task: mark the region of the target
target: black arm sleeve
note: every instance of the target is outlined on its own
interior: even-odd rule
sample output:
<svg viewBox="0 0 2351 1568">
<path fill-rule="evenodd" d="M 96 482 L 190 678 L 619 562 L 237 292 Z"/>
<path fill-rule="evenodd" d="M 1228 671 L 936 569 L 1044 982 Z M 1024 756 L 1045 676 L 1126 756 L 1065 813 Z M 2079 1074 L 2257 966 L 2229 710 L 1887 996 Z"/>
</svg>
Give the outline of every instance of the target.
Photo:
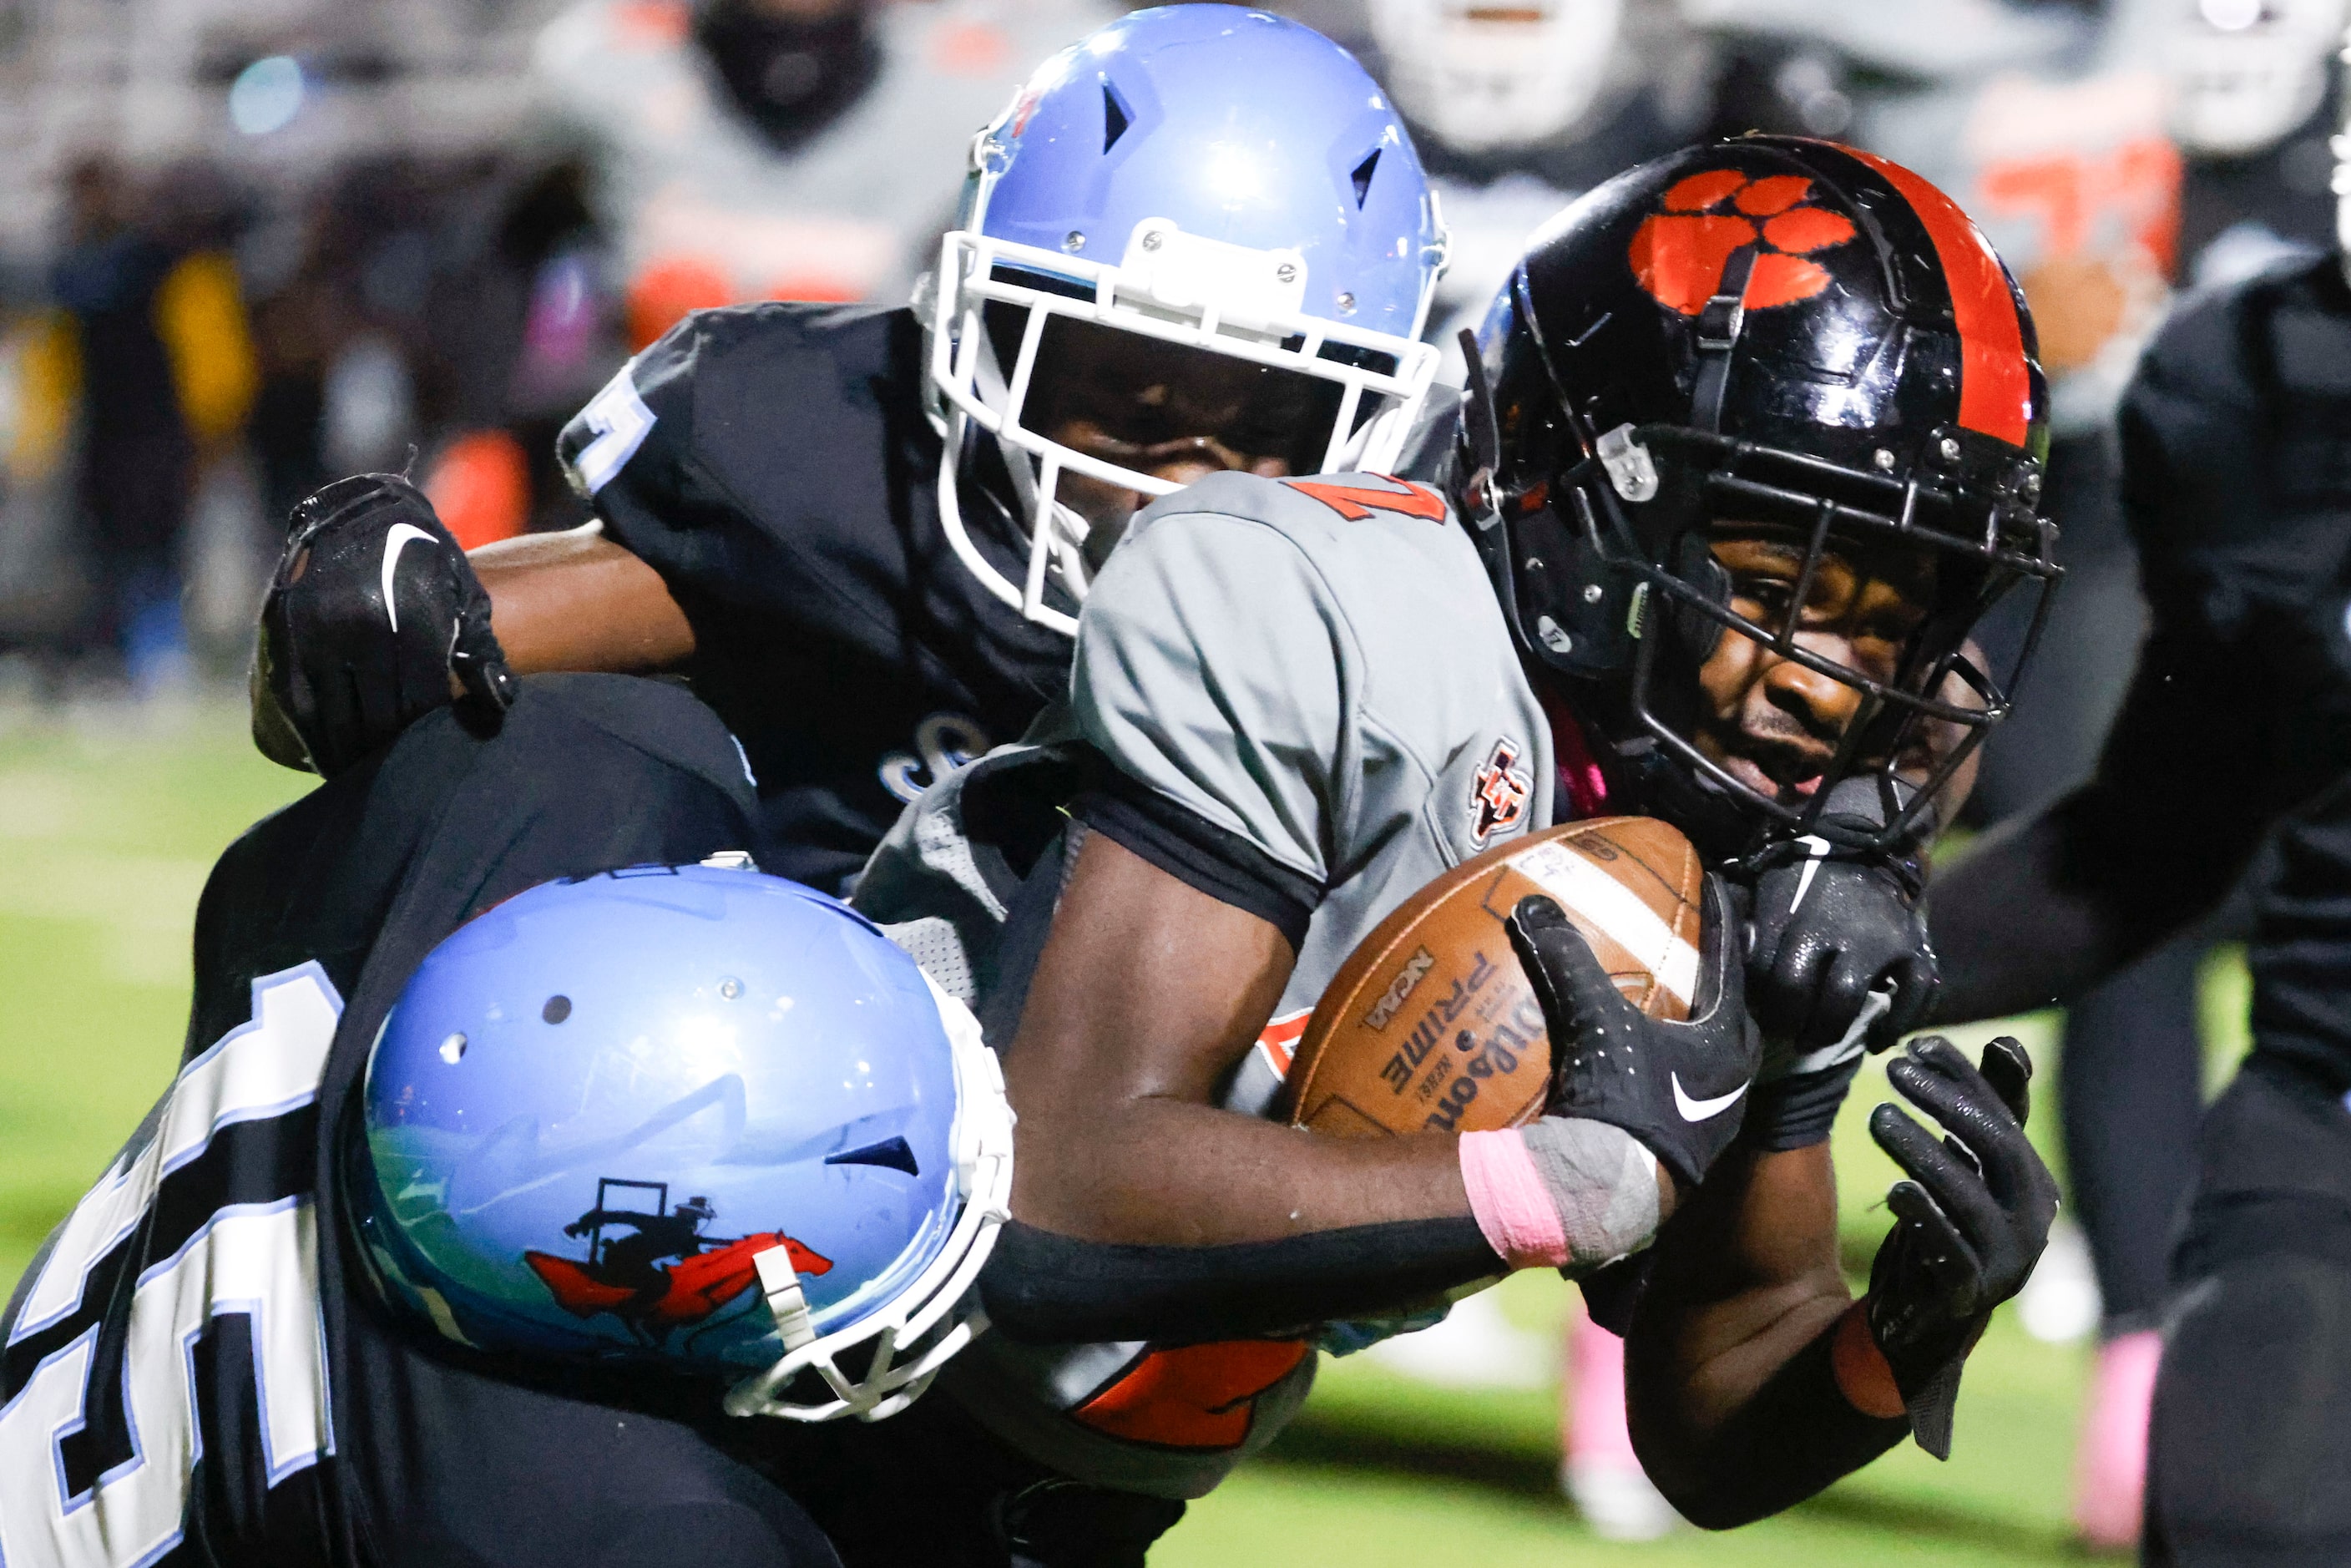
<svg viewBox="0 0 2351 1568">
<path fill-rule="evenodd" d="M 1938 883 L 1928 914 L 1945 978 L 1938 1015 L 1949 1020 L 1998 1016 L 2071 998 L 2205 912 L 2227 892 L 2270 823 L 2351 766 L 2351 649 L 2344 645 L 2345 546 L 2339 501 L 2303 426 L 2345 405 L 2311 385 L 2314 344 L 2351 363 L 2326 332 L 2345 333 L 2342 303 L 2312 300 L 2341 290 L 2331 256 L 2304 275 L 2279 275 L 2192 302 L 2168 322 L 2144 359 L 2121 404 L 2125 512 L 2137 544 L 2152 625 L 2134 682 L 2092 782 L 2038 815 L 1999 831 Z"/>
<path fill-rule="evenodd" d="M 994 1327 L 1018 1342 L 1046 1343 L 1143 1340 L 1176 1344 L 1276 1334 L 1324 1322 L 1378 1315 L 1428 1301 L 1453 1288 L 1507 1271 L 1472 1218 L 1462 1217 L 1353 1227 L 1269 1241 L 1196 1247 L 1096 1243 L 1013 1222 L 1006 1225 L 979 1280 L 983 1302 Z"/>
<path fill-rule="evenodd" d="M 1743 1145 L 1766 1153 L 1788 1152 L 1825 1142 L 1861 1064 L 1859 1053 L 1840 1065 L 1756 1084 L 1738 1137 Z"/>
<path fill-rule="evenodd" d="M 2159 632 L 2150 643 L 2094 779 L 2046 810 L 1997 830 L 1934 883 L 1928 901 L 1929 928 L 1944 976 L 1936 1015 L 1946 1021 L 1998 1017 L 2070 1000 L 2211 908 L 2244 868 L 2275 808 L 2252 800 L 2243 773 L 2265 747 L 2248 697 L 2257 674 L 2248 656 L 2191 629 Z"/>
</svg>

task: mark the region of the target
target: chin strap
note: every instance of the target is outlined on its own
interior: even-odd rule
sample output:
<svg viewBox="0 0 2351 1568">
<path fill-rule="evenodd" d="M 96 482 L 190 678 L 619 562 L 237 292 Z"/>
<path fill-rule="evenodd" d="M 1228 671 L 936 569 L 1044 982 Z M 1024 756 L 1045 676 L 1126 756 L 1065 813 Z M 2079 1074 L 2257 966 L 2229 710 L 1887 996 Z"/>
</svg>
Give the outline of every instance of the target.
<svg viewBox="0 0 2351 1568">
<path fill-rule="evenodd" d="M 1463 440 L 1474 465 L 1461 489 L 1462 503 L 1475 513 L 1473 521 L 1482 533 L 1500 522 L 1499 504 L 1494 486 L 1501 458 L 1496 401 L 1475 333 L 1467 328 L 1458 333 L 1458 343 L 1464 358 L 1467 379 L 1466 395 L 1463 406 Z"/>
<path fill-rule="evenodd" d="M 807 1304 L 804 1292 L 786 1248 L 778 1246 L 756 1253 L 753 1260 L 768 1310 L 773 1317 L 788 1354 L 816 1342 L 812 1314 Z"/>
<path fill-rule="evenodd" d="M 1701 309 L 1695 334 L 1699 365 L 1693 392 L 1693 424 L 1703 431 L 1719 432 L 1731 360 L 1744 323 L 1743 297 L 1756 259 L 1757 246 L 1750 244 L 1732 253 L 1718 291 Z"/>
</svg>

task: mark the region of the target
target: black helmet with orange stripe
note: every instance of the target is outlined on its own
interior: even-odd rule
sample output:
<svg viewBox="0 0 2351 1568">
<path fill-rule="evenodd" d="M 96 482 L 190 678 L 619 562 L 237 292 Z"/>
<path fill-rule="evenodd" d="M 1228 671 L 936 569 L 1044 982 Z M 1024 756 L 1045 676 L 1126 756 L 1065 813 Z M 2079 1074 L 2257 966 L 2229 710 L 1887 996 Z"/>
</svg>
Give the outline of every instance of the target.
<svg viewBox="0 0 2351 1568">
<path fill-rule="evenodd" d="M 1608 779 L 1613 808 L 1659 811 L 1725 853 L 1809 833 L 1869 851 L 1909 842 L 1989 727 L 2007 712 L 2015 670 L 1986 672 L 1968 633 L 1993 603 L 2021 585 L 2041 600 L 2056 577 L 2053 528 L 2038 515 L 2049 402 L 2022 296 L 1990 246 L 1948 197 L 1912 172 L 1865 152 L 1821 141 L 1752 136 L 1683 152 L 1630 171 L 1586 194 L 1538 235 L 1492 308 L 1474 365 L 1455 488 L 1528 655 L 1577 716 Z M 1875 776 L 1877 810 L 1822 815 L 1835 784 Z"/>
</svg>

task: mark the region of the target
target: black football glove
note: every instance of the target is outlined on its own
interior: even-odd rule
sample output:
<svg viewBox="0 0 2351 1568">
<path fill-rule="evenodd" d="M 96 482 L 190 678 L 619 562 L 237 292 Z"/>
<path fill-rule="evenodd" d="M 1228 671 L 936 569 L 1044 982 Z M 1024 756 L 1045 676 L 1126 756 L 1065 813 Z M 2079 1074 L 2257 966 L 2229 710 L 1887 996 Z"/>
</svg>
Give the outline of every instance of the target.
<svg viewBox="0 0 2351 1568">
<path fill-rule="evenodd" d="M 464 691 L 461 709 L 493 723 L 512 703 L 516 684 L 491 629 L 491 602 L 461 549 L 419 489 L 399 476 L 368 473 L 331 483 L 298 504 L 289 520 L 287 539 L 262 611 L 252 683 L 253 727 L 256 744 L 274 759 L 330 777 L 396 737 L 413 720 L 450 702 L 453 674 Z"/>
<path fill-rule="evenodd" d="M 1602 1121 L 1620 1127 L 1648 1149 L 1685 1188 L 1696 1186 L 1736 1135 L 1744 1113 L 1746 1095 L 1761 1061 L 1761 1036 L 1744 1006 L 1734 924 L 1720 878 L 1709 875 L 1698 980 L 1691 1021 L 1677 1023 L 1651 1019 L 1625 999 L 1558 904 L 1541 894 L 1523 898 L 1505 925 L 1543 1014 L 1555 1063 L 1545 1113 Z"/>
<path fill-rule="evenodd" d="M 2029 1109 L 2030 1057 L 2014 1039 L 1997 1038 L 1983 1050 L 1980 1071 L 1946 1039 L 1932 1035 L 1914 1041 L 1886 1069 L 1893 1086 L 1942 1125 L 1948 1135 L 1939 1141 L 1890 1103 L 1877 1105 L 1868 1120 L 1873 1138 L 1911 1177 L 1890 1187 L 1887 1205 L 1898 1220 L 1875 1258 L 1865 1311 L 1868 1327 L 1895 1376 L 1919 1446 L 1940 1459 L 1949 1452 L 1953 1411 L 1964 1361 L 1997 1305 L 2020 1291 L 2041 1255 L 2059 1204 L 2056 1182 L 2023 1133 Z"/>
<path fill-rule="evenodd" d="M 1844 1044 L 1880 1051 L 1925 1022 L 1940 982 L 1939 968 L 1917 903 L 1924 875 L 1913 856 L 1843 851 L 1822 835 L 1776 844 L 1756 860 L 1750 906 L 1746 996 L 1749 1007 L 1767 1036 L 1809 1053 Z M 1875 779 L 1854 779 L 1835 786 L 1823 818 L 1873 831 L 1883 821 Z"/>
</svg>

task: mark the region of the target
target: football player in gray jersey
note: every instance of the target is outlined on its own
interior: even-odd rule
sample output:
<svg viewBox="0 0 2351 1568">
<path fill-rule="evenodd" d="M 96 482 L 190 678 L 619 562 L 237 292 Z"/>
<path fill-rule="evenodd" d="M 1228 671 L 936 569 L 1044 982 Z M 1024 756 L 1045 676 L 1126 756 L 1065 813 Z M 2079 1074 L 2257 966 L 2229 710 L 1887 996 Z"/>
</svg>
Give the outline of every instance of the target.
<svg viewBox="0 0 2351 1568">
<path fill-rule="evenodd" d="M 979 1009 L 1022 1122 L 1013 1220 L 983 1285 L 996 1328 L 941 1385 L 997 1436 L 1079 1479 L 1165 1497 L 1198 1496 L 1280 1427 L 1310 1382 L 1318 1324 L 1396 1315 L 1523 1266 L 1583 1275 L 1629 1336 L 1629 1394 L 1643 1460 L 1674 1505 L 1700 1524 L 1731 1526 L 1797 1501 L 1910 1434 L 1946 1453 L 1960 1365 L 1992 1308 L 2020 1287 L 2046 1237 L 2055 1187 L 2022 1134 L 2030 1063 L 2006 1040 L 1972 1064 L 1944 1040 L 1915 1042 L 1888 1077 L 1947 1136 L 1882 1105 L 1872 1132 L 1906 1171 L 1867 1295 L 1854 1302 L 1838 1269 L 1826 1130 L 1865 1035 L 1909 1022 L 1933 977 L 1901 887 L 1915 844 L 2008 699 L 1965 641 L 1975 618 L 2013 587 L 2046 588 L 2052 530 L 2034 515 L 2047 399 L 2022 296 L 1963 214 L 1908 171 L 1831 144 L 1751 138 L 1662 159 L 1601 186 L 1540 236 L 1497 305 L 1444 489 L 1377 476 L 1215 476 L 1141 512 L 1089 586 L 1069 693 L 1022 741 L 945 780 L 907 810 L 868 867 L 856 899 Z M 1691 1022 L 1649 1021 L 1623 1001 L 1553 904 L 1529 899 L 1511 922 L 1562 1062 L 1542 1117 L 1520 1130 L 1347 1142 L 1266 1121 L 1296 1024 L 1369 927 L 1439 872 L 1509 837 L 1601 810 L 1664 816 L 1740 883 L 1713 879 Z M 1783 998 L 1878 994 L 1840 1039 L 1782 1013 L 1768 1057 L 1746 1005 L 1745 976 L 1760 969 Z"/>
</svg>

